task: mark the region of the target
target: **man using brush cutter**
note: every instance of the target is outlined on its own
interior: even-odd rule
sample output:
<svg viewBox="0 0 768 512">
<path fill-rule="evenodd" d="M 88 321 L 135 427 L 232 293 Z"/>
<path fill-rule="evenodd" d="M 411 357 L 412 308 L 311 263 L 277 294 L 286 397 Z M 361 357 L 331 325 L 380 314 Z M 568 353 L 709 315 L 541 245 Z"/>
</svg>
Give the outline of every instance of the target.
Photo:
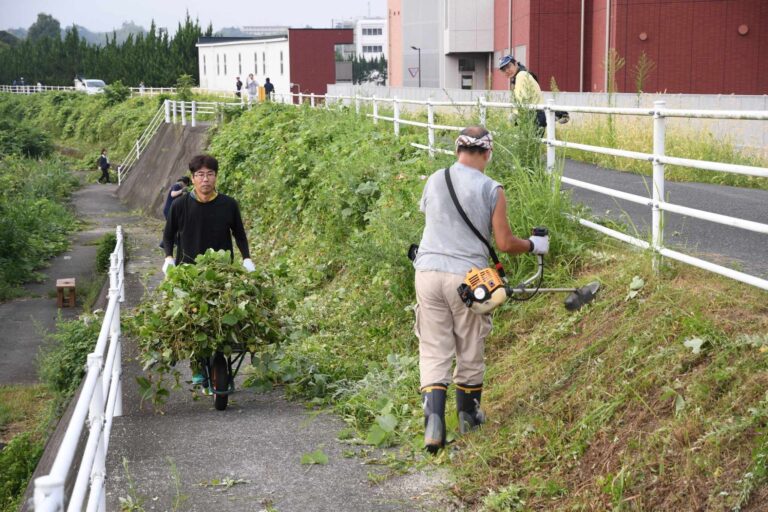
<svg viewBox="0 0 768 512">
<path fill-rule="evenodd" d="M 425 229 L 414 260 L 417 302 L 416 309 L 415 332 L 419 340 L 420 368 L 420 382 L 425 419 L 425 448 L 433 454 L 446 445 L 445 410 L 447 387 L 452 380 L 456 386 L 456 401 L 460 432 L 465 433 L 484 422 L 484 414 L 480 409 L 484 372 L 484 342 L 491 329 L 491 316 L 484 311 L 468 307 L 457 292 L 468 271 L 487 267 L 491 248 L 487 241 L 492 233 L 498 250 L 511 254 L 529 253 L 547 254 L 549 246 L 548 236 L 541 235 L 523 239 L 513 236 L 507 217 L 507 203 L 502 185 L 483 174 L 493 154 L 492 136 L 483 126 L 469 126 L 462 131 L 456 142 L 457 161 L 448 169 L 438 170 L 430 176 L 423 191 L 420 208 L 425 214 Z M 451 371 L 455 355 L 455 369 Z"/>
</svg>

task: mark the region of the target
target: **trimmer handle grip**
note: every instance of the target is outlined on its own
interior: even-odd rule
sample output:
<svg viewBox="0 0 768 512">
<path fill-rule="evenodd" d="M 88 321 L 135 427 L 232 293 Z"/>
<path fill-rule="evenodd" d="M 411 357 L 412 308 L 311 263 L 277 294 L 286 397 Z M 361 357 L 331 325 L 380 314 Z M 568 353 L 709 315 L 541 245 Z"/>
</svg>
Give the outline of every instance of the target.
<svg viewBox="0 0 768 512">
<path fill-rule="evenodd" d="M 548 236 L 548 231 L 547 227 L 539 226 L 537 227 L 532 228 L 532 235 L 535 236 Z"/>
</svg>

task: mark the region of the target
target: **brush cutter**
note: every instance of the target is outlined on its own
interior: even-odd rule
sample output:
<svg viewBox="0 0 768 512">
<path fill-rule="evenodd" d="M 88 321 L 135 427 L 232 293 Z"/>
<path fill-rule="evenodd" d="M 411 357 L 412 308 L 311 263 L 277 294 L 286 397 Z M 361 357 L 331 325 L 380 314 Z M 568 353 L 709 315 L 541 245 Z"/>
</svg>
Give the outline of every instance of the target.
<svg viewBox="0 0 768 512">
<path fill-rule="evenodd" d="M 463 302 L 474 312 L 478 314 L 485 314 L 490 312 L 508 299 L 520 301 L 529 300 L 538 293 L 569 293 L 564 302 L 565 307 L 570 311 L 574 311 L 591 302 L 600 288 L 600 283 L 595 281 L 578 288 L 542 288 L 544 269 L 544 255 L 537 255 L 537 272 L 516 286 L 509 285 L 503 268 L 500 262 L 495 258 L 496 266 L 482 269 L 472 268 L 467 274 L 464 282 L 457 290 Z M 533 228 L 533 235 L 538 236 L 548 236 L 548 229 L 541 227 Z"/>
</svg>

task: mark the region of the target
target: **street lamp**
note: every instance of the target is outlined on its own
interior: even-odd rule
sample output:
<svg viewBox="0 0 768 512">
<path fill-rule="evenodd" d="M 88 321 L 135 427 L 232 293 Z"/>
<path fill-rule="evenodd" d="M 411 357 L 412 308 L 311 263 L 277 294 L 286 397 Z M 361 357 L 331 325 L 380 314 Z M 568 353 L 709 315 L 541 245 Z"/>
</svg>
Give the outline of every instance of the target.
<svg viewBox="0 0 768 512">
<path fill-rule="evenodd" d="M 411 46 L 411 48 L 418 51 L 418 87 L 421 88 L 421 48 L 413 46 Z"/>
</svg>

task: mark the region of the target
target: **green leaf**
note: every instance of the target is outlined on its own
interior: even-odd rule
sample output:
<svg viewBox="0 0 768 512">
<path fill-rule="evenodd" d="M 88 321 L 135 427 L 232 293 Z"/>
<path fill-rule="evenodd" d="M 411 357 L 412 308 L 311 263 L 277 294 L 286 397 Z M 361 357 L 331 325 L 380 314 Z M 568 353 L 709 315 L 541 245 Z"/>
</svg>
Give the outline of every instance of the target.
<svg viewBox="0 0 768 512">
<path fill-rule="evenodd" d="M 301 464 L 306 465 L 314 465 L 312 464 L 324 465 L 328 464 L 329 460 L 327 455 L 323 452 L 321 448 L 319 448 L 313 452 L 303 454 L 301 458 Z"/>
<path fill-rule="evenodd" d="M 221 318 L 221 322 L 226 325 L 233 326 L 238 323 L 239 320 L 237 316 L 231 313 L 225 315 Z"/>
<path fill-rule="evenodd" d="M 387 434 L 377 423 L 370 428 L 366 440 L 366 444 L 377 446 L 381 446 L 387 439 Z"/>
<path fill-rule="evenodd" d="M 385 414 L 385 415 L 377 417 L 377 422 L 378 424 L 384 432 L 389 433 L 393 432 L 398 422 L 397 418 L 391 414 Z"/>
</svg>

